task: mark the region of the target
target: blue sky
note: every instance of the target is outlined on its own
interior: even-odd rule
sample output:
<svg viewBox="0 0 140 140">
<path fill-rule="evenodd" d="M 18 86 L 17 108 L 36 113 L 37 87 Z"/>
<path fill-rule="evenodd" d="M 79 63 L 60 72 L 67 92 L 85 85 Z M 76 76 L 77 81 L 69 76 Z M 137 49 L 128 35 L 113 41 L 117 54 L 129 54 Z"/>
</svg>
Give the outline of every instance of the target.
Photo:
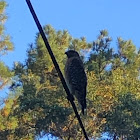
<svg viewBox="0 0 140 140">
<path fill-rule="evenodd" d="M 100 30 L 105 29 L 109 30 L 109 34 L 113 39 L 112 47 L 116 46 L 117 37 L 121 37 L 126 40 L 131 39 L 138 48 L 140 48 L 140 20 L 139 16 L 140 12 L 140 0 L 81 0 L 39 0 L 31 0 L 31 1 L 40 21 L 42 25 L 51 24 L 54 28 L 58 30 L 60 29 L 64 29 L 68 30 L 70 34 L 74 37 L 79 38 L 85 36 L 90 42 L 96 39 L 98 34 Z M 19 61 L 24 62 L 26 55 L 26 51 L 30 43 L 34 43 L 35 37 L 38 31 L 36 26 L 30 13 L 25 0 L 6 0 L 9 6 L 7 7 L 6 12 L 9 17 L 5 25 L 6 31 L 11 37 L 11 39 L 14 44 L 15 50 L 7 55 L 3 59 L 8 66 L 12 67 L 13 61 Z"/>
<path fill-rule="evenodd" d="M 116 47 L 116 39 L 121 36 L 124 39 L 131 39 L 138 48 L 140 48 L 140 17 L 139 19 L 140 7 L 139 9 L 140 1 L 138 0 L 119 0 L 115 1 L 111 0 L 72 0 L 68 1 L 64 0 L 31 0 L 31 1 L 40 21 L 42 25 L 51 24 L 54 28 L 58 30 L 60 29 L 64 29 L 68 30 L 71 35 L 78 38 L 84 36 L 86 37 L 89 42 L 95 40 L 100 30 L 105 29 L 109 30 L 109 34 L 113 39 L 112 47 Z M 15 48 L 14 52 L 10 53 L 5 57 L 3 58 L 6 63 L 11 67 L 14 61 L 24 61 L 26 57 L 26 51 L 29 44 L 34 42 L 35 36 L 38 31 L 36 26 L 30 13 L 25 0 L 6 0 L 9 5 L 7 8 L 6 12 L 9 18 L 6 24 L 6 32 L 11 35 L 11 39 L 14 44 Z"/>
</svg>

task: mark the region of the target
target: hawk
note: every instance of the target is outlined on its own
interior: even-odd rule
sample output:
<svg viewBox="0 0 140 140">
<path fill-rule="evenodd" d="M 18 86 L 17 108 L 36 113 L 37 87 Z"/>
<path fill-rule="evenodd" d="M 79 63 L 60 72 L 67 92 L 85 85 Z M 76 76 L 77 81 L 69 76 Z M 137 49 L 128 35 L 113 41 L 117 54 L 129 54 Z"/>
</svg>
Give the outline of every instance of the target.
<svg viewBox="0 0 140 140">
<path fill-rule="evenodd" d="M 70 50 L 64 53 L 67 55 L 67 61 L 65 67 L 65 76 L 66 82 L 71 94 L 75 96 L 77 99 L 79 104 L 80 104 L 83 115 L 84 115 L 84 111 L 86 108 L 86 95 L 87 79 L 86 74 L 84 70 L 84 66 L 82 61 L 78 53 L 79 52 L 77 52 L 73 50 Z"/>
</svg>

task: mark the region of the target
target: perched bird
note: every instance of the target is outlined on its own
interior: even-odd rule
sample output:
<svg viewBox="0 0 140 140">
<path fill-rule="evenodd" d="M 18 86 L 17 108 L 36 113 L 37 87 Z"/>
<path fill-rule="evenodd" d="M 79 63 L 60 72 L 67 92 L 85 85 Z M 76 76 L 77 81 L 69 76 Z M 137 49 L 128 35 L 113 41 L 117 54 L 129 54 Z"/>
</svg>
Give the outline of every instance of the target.
<svg viewBox="0 0 140 140">
<path fill-rule="evenodd" d="M 82 111 L 83 115 L 84 113 L 85 108 L 86 110 L 86 93 L 87 81 L 86 72 L 85 74 L 83 63 L 79 55 L 76 51 L 72 50 L 70 50 L 64 53 L 67 55 L 67 61 L 65 67 L 65 76 L 66 82 L 71 94 L 75 96 L 77 99 L 79 104 L 80 104 Z"/>
</svg>

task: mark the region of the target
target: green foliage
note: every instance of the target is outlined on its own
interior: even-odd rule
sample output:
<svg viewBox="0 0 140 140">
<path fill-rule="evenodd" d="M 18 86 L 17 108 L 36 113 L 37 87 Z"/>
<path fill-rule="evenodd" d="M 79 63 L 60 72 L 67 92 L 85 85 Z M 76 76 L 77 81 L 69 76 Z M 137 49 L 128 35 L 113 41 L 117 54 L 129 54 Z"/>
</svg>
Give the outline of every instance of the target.
<svg viewBox="0 0 140 140">
<path fill-rule="evenodd" d="M 5 66 L 3 62 L 0 62 L 0 69 L 1 77 L 5 78 L 13 76 L 11 75 L 12 74 L 8 72 L 10 71 L 8 67 Z"/>
<path fill-rule="evenodd" d="M 110 47 L 111 38 L 108 36 L 108 32 L 105 30 L 104 30 L 100 32 L 100 35 L 99 35 L 97 40 L 93 42 L 93 46 L 91 47 L 91 51 L 89 59 L 86 64 L 87 66 L 88 71 L 94 71 L 99 80 L 103 80 L 105 78 L 104 75 L 106 71 L 105 70 L 106 67 L 110 64 L 111 64 L 113 57 L 113 49 L 111 48 Z"/>
<path fill-rule="evenodd" d="M 57 31 L 49 25 L 46 26 L 44 26 L 44 31 L 48 39 L 50 45 L 63 73 L 66 59 L 64 52 L 68 49 L 73 49 L 78 51 L 85 64 L 88 80 L 87 107 L 87 115 L 81 117 L 88 135 L 91 138 L 97 138 L 104 132 L 108 132 L 115 137 L 131 139 L 140 138 L 139 134 L 140 126 L 140 114 L 139 110 L 140 106 L 140 81 L 139 77 L 140 57 L 140 53 L 133 44 L 132 41 L 126 41 L 118 37 L 118 52 L 113 52 L 113 48 L 109 47 L 112 40 L 105 29 L 101 31 L 96 41 L 92 43 L 88 43 L 84 37 L 78 39 L 72 38 L 68 31 Z M 13 96 L 6 100 L 4 108 L 1 109 L 1 114 L 0 118 L 4 121 L 1 121 L 0 133 L 3 138 L 6 139 L 10 138 L 10 140 L 14 139 L 35 139 L 36 136 L 49 133 L 61 139 L 84 139 L 84 138 L 77 120 L 68 101 L 60 80 L 45 46 L 40 34 L 36 35 L 35 43 L 30 45 L 27 51 L 27 58 L 24 64 L 16 62 L 13 69 L 14 73 L 13 82 L 10 88 Z M 6 69 L 3 74 L 10 77 L 10 75 L 6 74 Z M 86 58 L 89 54 L 89 59 Z M 78 105 L 77 107 L 79 111 Z"/>
<path fill-rule="evenodd" d="M 12 51 L 13 50 L 13 46 L 11 42 L 10 43 L 10 38 L 7 34 L 6 36 L 4 32 L 5 28 L 4 30 L 4 25 L 3 25 L 7 18 L 7 17 L 4 12 L 4 11 L 6 7 L 6 2 L 4 1 L 0 1 L 0 37 L 1 35 L 0 42 L 0 56 L 7 54 L 7 51 Z"/>
<path fill-rule="evenodd" d="M 121 137 L 128 138 L 126 139 L 132 140 L 136 139 L 140 137 L 139 130 L 140 132 L 140 100 L 136 98 L 134 94 L 126 93 L 128 94 L 120 94 L 118 97 L 118 102 L 115 103 L 111 111 L 108 112 L 106 116 L 106 122 L 107 120 L 106 127 L 106 131 L 109 131 L 111 135 L 112 134 Z"/>
<path fill-rule="evenodd" d="M 7 54 L 8 51 L 12 51 L 13 50 L 13 46 L 8 35 L 5 35 L 4 30 L 5 30 L 4 27 L 4 23 L 7 18 L 4 12 L 4 11 L 6 7 L 6 2 L 4 1 L 0 1 L 0 57 L 6 54 Z M 7 84 L 9 80 L 9 79 L 12 75 L 12 74 L 6 65 L 0 60 L 0 90 L 4 88 Z"/>
<path fill-rule="evenodd" d="M 5 104 L 5 107 L 0 109 L 0 139 L 2 139 L 2 140 L 6 138 L 5 136 L 8 134 L 9 139 L 10 137 L 10 136 L 8 132 L 11 132 L 11 128 L 16 128 L 17 126 L 17 120 L 15 116 L 10 117 L 10 118 L 8 117 L 11 111 L 12 112 L 13 112 L 12 107 L 13 99 L 10 95 L 9 98 L 10 99 L 0 99 L 2 105 Z M 12 51 L 13 50 L 13 46 L 8 35 L 5 35 L 4 30 L 5 32 L 4 23 L 6 21 L 7 17 L 4 12 L 6 7 L 6 2 L 4 1 L 0 1 L 0 58 L 3 56 L 4 55 L 8 53 L 8 51 Z M 0 90 L 1 90 L 8 84 L 10 80 L 13 75 L 13 74 L 10 70 L 1 59 L 0 60 Z"/>
</svg>

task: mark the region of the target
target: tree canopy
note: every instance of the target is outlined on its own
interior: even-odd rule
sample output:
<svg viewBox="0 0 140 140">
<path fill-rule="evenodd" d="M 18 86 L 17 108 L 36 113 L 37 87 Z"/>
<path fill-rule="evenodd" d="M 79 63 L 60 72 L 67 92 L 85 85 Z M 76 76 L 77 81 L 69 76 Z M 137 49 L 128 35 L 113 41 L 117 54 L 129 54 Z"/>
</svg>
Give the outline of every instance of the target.
<svg viewBox="0 0 140 140">
<path fill-rule="evenodd" d="M 132 140 L 140 138 L 140 77 L 139 73 L 140 67 L 140 52 L 136 47 L 131 40 L 124 40 L 121 38 L 117 38 L 117 51 L 114 51 L 111 45 L 112 39 L 109 35 L 107 30 L 101 30 L 96 40 L 92 42 L 87 42 L 85 37 L 81 37 L 80 39 L 72 37 L 67 30 L 60 30 L 56 31 L 51 25 L 46 25 L 43 29 L 48 39 L 49 43 L 60 66 L 63 73 L 66 60 L 66 56 L 64 54 L 67 49 L 73 49 L 79 52 L 80 55 L 83 60 L 88 79 L 87 104 L 87 113 L 84 117 L 81 113 L 81 117 L 89 138 L 98 138 L 107 131 L 114 140 L 118 138 Z M 56 71 L 39 32 L 36 35 L 35 42 L 29 45 L 27 52 L 27 58 L 24 63 L 19 62 L 15 62 L 12 71 L 0 60 L 0 89 L 7 84 L 7 80 L 12 77 L 12 80 L 8 97 L 4 101 L 4 106 L 0 108 L 0 139 L 6 140 L 32 140 L 39 136 L 50 134 L 60 139 L 68 140 L 77 139 L 84 139 L 81 129 L 70 104 L 66 99 L 66 95 Z M 4 34 L 4 29 L 3 22 L 6 17 L 4 11 L 6 4 L 4 1 L 0 1 L 0 27 L 1 29 L 0 34 L 2 37 L 0 41 L 0 54 L 3 55 L 13 49 L 12 43 L 10 42 L 9 37 Z M 78 109 L 77 101 L 75 100 Z"/>
<path fill-rule="evenodd" d="M 0 1 L 0 90 L 2 90 L 7 84 L 9 80 L 9 79 L 12 75 L 12 74 L 9 69 L 4 63 L 1 59 L 1 57 L 7 54 L 8 52 L 13 50 L 13 46 L 10 40 L 10 39 L 9 35 L 6 35 L 4 31 L 5 30 L 4 25 L 5 22 L 7 18 L 6 14 L 4 13 L 6 6 L 6 2 L 4 1 Z"/>
</svg>

